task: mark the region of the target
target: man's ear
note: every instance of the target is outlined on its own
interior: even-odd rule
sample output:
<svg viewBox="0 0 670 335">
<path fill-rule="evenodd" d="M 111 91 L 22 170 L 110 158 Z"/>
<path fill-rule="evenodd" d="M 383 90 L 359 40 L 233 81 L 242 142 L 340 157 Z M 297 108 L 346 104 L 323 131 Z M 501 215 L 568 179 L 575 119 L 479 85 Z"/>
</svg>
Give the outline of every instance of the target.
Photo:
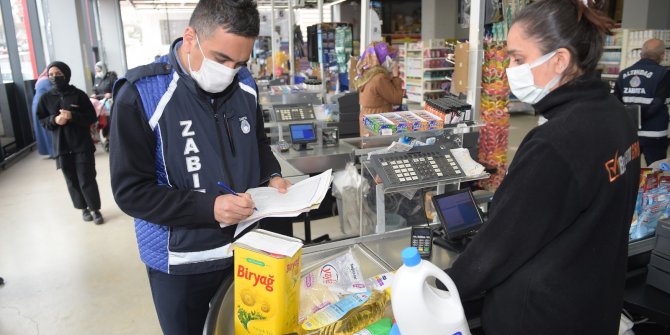
<svg viewBox="0 0 670 335">
<path fill-rule="evenodd" d="M 568 49 L 564 48 L 559 48 L 556 53 L 556 56 L 554 62 L 554 72 L 559 75 L 564 73 L 570 64 L 571 62 L 571 55 Z"/>
<path fill-rule="evenodd" d="M 196 32 L 195 31 L 192 27 L 188 26 L 187 26 L 184 31 L 183 38 L 183 42 L 182 46 L 186 52 L 186 53 L 190 53 L 194 48 L 197 48 L 196 36 Z"/>
</svg>

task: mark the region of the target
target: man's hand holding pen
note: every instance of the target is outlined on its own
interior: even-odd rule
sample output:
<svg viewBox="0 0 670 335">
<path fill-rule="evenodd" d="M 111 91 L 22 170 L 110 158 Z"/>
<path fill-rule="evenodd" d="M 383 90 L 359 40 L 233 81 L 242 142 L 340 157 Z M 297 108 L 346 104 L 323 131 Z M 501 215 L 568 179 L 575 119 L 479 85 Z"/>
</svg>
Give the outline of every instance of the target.
<svg viewBox="0 0 670 335">
<path fill-rule="evenodd" d="M 217 222 L 229 225 L 236 224 L 253 214 L 257 209 L 251 197 L 248 193 L 237 193 L 225 183 L 221 181 L 217 183 L 219 187 L 228 194 L 218 196 L 215 201 L 214 210 L 214 215 Z M 269 180 L 268 186 L 275 188 L 281 193 L 286 193 L 288 188 L 292 185 L 288 180 L 276 175 Z"/>
<path fill-rule="evenodd" d="M 238 195 L 229 194 L 221 195 L 216 198 L 214 206 L 214 215 L 217 222 L 229 225 L 236 224 L 250 216 L 254 211 L 255 205 L 250 195 L 246 193 L 235 193 Z"/>
</svg>

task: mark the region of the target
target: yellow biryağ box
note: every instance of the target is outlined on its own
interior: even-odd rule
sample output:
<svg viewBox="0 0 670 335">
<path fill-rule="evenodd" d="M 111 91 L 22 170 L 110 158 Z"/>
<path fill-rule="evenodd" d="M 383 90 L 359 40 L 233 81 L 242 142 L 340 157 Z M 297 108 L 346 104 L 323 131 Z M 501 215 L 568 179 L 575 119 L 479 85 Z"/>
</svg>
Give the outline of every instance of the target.
<svg viewBox="0 0 670 335">
<path fill-rule="evenodd" d="M 235 335 L 281 335 L 295 332 L 298 327 L 302 241 L 292 238 L 259 229 L 255 229 L 243 236 L 234 243 L 234 299 Z"/>
</svg>

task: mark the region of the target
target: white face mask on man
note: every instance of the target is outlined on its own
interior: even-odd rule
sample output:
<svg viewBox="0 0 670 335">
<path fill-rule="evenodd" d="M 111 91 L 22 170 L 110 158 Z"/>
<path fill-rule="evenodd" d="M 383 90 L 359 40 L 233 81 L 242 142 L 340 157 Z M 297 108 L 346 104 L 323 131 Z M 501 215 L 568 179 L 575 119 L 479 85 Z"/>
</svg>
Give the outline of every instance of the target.
<svg viewBox="0 0 670 335">
<path fill-rule="evenodd" d="M 240 68 L 232 69 L 223 64 L 214 61 L 207 58 L 201 48 L 198 38 L 196 34 L 196 41 L 203 57 L 202 65 L 198 71 L 193 70 L 190 63 L 190 52 L 187 56 L 187 59 L 191 76 L 204 91 L 211 93 L 219 93 L 225 90 L 233 81 Z"/>
<path fill-rule="evenodd" d="M 557 53 L 557 49 L 528 64 L 524 64 L 514 67 L 510 67 L 506 69 L 507 76 L 512 93 L 521 101 L 531 104 L 535 104 L 548 94 L 560 81 L 561 77 L 559 74 L 553 78 L 546 84 L 544 88 L 536 86 L 534 82 L 534 78 L 531 69 L 543 64 L 553 57 Z"/>
</svg>

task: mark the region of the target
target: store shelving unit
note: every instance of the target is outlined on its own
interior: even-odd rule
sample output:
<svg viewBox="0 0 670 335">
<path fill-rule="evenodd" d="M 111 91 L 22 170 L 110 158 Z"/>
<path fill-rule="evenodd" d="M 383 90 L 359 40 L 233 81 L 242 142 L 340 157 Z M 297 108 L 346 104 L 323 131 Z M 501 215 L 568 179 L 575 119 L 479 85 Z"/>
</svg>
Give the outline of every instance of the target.
<svg viewBox="0 0 670 335">
<path fill-rule="evenodd" d="M 622 29 L 614 29 L 614 34 L 606 38 L 603 55 L 598 64 L 598 68 L 602 70 L 601 79 L 612 82 L 616 80 L 620 71 L 631 66 L 640 59 L 640 53 L 643 43 L 650 38 L 658 38 L 664 41 L 666 45 L 670 44 L 670 30 L 644 30 Z M 670 52 L 666 52 L 666 58 L 661 64 L 665 66 L 670 66 Z"/>
<path fill-rule="evenodd" d="M 622 68 L 622 52 L 625 42 L 628 38 L 629 29 L 615 29 L 612 34 L 606 37 L 605 45 L 603 54 L 598 64 L 598 68 L 602 70 L 601 78 L 604 80 L 616 80 L 619 72 Z"/>
<path fill-rule="evenodd" d="M 444 40 L 428 40 L 414 43 L 406 43 L 401 52 L 403 59 L 403 65 L 401 68 L 401 76 L 405 84 L 408 100 L 414 102 L 422 103 L 427 99 L 443 96 L 449 87 L 454 68 L 454 63 L 447 56 L 453 53 L 452 49 L 448 48 Z"/>
</svg>

